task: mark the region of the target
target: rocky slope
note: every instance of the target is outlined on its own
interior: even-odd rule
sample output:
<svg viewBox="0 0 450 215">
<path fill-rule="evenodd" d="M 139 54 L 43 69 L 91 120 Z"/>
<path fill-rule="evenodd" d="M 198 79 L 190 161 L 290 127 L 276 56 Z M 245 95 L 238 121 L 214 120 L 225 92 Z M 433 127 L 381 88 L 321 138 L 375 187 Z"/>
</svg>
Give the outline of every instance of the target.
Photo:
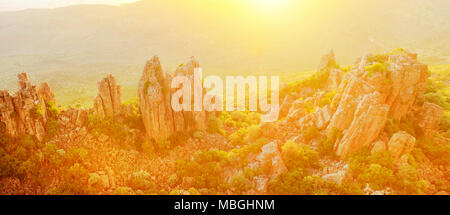
<svg viewBox="0 0 450 215">
<path fill-rule="evenodd" d="M 325 90 L 335 89 L 337 93 L 330 103 L 310 114 L 306 113 L 300 104 L 306 101 L 318 101 L 323 96 L 324 92 L 319 92 L 308 98 L 302 98 L 293 102 L 287 118 L 291 120 L 299 117 L 297 123 L 299 128 L 304 129 L 314 126 L 319 129 L 326 129 L 328 133 L 335 131 L 342 133 L 342 138 L 335 142 L 335 151 L 338 156 L 345 158 L 350 154 L 364 147 L 371 147 L 378 141 L 384 141 L 387 149 L 397 147 L 390 144 L 400 144 L 396 138 L 384 135 L 383 131 L 387 120 L 401 121 L 409 115 L 417 114 L 423 117 L 417 122 L 422 128 L 429 128 L 430 132 L 439 125 L 443 110 L 439 106 L 424 102 L 424 94 L 429 73 L 427 66 L 417 61 L 416 55 L 401 51 L 381 55 L 366 55 L 357 60 L 350 71 L 346 73 L 336 66 L 336 61 L 332 52 L 324 56 L 318 71 L 328 73 Z"/>
<path fill-rule="evenodd" d="M 121 88 L 113 76 L 108 75 L 98 83 L 98 93 L 92 109 L 70 108 L 59 111 L 51 88 L 46 82 L 38 88 L 31 83 L 26 73 L 19 74 L 19 91 L 12 95 L 7 91 L 0 91 L 0 171 L 0 193 L 53 194 L 67 193 L 84 194 L 111 194 L 116 193 L 139 194 L 172 193 L 179 194 L 319 194 L 380 194 L 409 193 L 444 194 L 449 191 L 448 185 L 450 172 L 448 167 L 449 139 L 442 131 L 443 107 L 424 99 L 429 73 L 427 66 L 419 62 L 416 55 L 400 50 L 380 55 L 366 55 L 360 58 L 349 69 L 338 66 L 333 52 L 324 55 L 316 73 L 309 79 L 287 86 L 289 90 L 283 92 L 282 118 L 278 122 L 260 124 L 258 113 L 228 112 L 218 113 L 175 111 L 171 108 L 171 97 L 176 90 L 169 87 L 173 76 L 164 72 L 158 57 L 154 57 L 146 63 L 139 86 L 137 103 L 122 104 Z M 178 67 L 174 74 L 187 76 L 192 83 L 195 70 L 201 65 L 192 57 L 187 63 Z M 27 135 L 35 137 L 38 144 L 23 143 Z M 4 143 L 4 136 L 11 136 L 10 142 Z"/>
</svg>

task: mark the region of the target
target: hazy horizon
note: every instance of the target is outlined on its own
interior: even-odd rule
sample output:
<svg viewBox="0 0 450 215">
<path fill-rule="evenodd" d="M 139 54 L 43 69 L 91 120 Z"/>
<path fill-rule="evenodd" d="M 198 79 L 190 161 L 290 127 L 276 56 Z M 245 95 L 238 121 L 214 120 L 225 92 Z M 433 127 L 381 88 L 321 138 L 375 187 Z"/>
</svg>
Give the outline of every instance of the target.
<svg viewBox="0 0 450 215">
<path fill-rule="evenodd" d="M 16 11 L 29 9 L 46 8 L 54 8 L 63 7 L 82 4 L 96 4 L 115 5 L 119 5 L 127 3 L 136 2 L 140 0 L 17 0 L 13 1 L 7 0 L 0 0 L 0 12 L 12 11 Z"/>
</svg>

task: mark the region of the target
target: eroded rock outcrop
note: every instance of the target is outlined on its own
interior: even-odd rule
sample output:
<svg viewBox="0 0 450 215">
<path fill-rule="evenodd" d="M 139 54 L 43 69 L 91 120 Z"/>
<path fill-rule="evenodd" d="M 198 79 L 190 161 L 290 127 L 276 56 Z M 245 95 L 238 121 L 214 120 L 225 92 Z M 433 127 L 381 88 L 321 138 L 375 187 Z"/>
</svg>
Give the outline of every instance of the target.
<svg viewBox="0 0 450 215">
<path fill-rule="evenodd" d="M 360 58 L 346 75 L 337 65 L 333 51 L 323 56 L 317 72 L 327 74 L 326 84 L 310 97 L 298 100 L 292 104 L 287 117 L 288 121 L 297 120 L 298 126 L 302 131 L 313 126 L 321 130 L 326 128 L 324 135 L 336 130 L 342 134 L 342 138 L 338 139 L 335 144 L 336 154 L 342 158 L 346 158 L 349 154 L 365 146 L 373 146 L 375 141 L 380 141 L 379 137 L 383 130 L 387 120 L 400 121 L 416 110 L 421 109 L 420 105 L 424 100 L 424 94 L 426 86 L 426 81 L 429 75 L 427 66 L 417 61 L 417 55 L 408 53 L 402 50 L 398 50 L 382 55 L 367 55 Z M 424 130 L 432 132 L 438 124 L 442 114 L 440 108 L 432 104 L 424 103 L 420 117 L 420 125 Z M 325 93 L 321 91 L 329 92 L 328 95 L 334 95 L 330 93 L 335 91 L 335 95 L 330 104 L 327 104 L 321 108 L 316 108 L 323 100 Z M 306 105 L 316 107 L 313 113 L 304 112 L 309 109 Z M 391 137 L 386 137 L 381 139 L 387 141 Z"/>
<path fill-rule="evenodd" d="M 172 94 L 178 89 L 171 89 L 170 85 L 172 77 L 164 72 L 160 63 L 159 58 L 155 56 L 147 62 L 139 84 L 138 93 L 139 94 L 140 108 L 147 135 L 151 138 L 158 140 L 165 139 L 176 132 L 193 129 L 198 129 L 203 130 L 206 126 L 206 113 L 203 111 L 196 112 L 174 111 L 171 106 L 171 100 Z M 175 73 L 175 75 L 182 75 L 189 78 L 192 82 L 193 78 L 194 70 L 199 67 L 199 63 L 193 57 L 191 60 L 186 64 L 179 67 Z"/>
<path fill-rule="evenodd" d="M 14 95 L 10 95 L 8 91 L 4 90 L 0 91 L 0 123 L 4 124 L 6 133 L 14 137 L 26 134 L 34 136 L 39 140 L 43 140 L 45 133 L 45 127 L 48 114 L 46 108 L 46 102 L 54 101 L 54 96 L 48 84 L 46 83 L 41 85 L 41 89 L 39 89 L 31 83 L 27 73 L 22 73 L 18 75 L 19 83 L 18 81 L 19 89 Z"/>
<path fill-rule="evenodd" d="M 390 152 L 392 156 L 396 158 L 400 158 L 402 156 L 401 155 L 410 153 L 414 147 L 416 140 L 413 136 L 403 131 L 402 131 L 395 133 L 390 140 L 387 146 L 388 151 Z"/>
<path fill-rule="evenodd" d="M 343 132 L 343 138 L 337 142 L 335 146 L 336 152 L 341 158 L 345 158 L 348 154 L 357 150 L 364 146 L 368 146 L 377 138 L 384 127 L 387 118 L 400 121 L 412 110 L 413 105 L 417 105 L 422 100 L 426 85 L 426 80 L 429 75 L 427 66 L 418 62 L 415 55 L 402 52 L 400 53 L 392 53 L 384 55 L 369 55 L 365 56 L 359 60 L 345 79 L 341 84 L 342 92 L 338 93 L 333 102 L 338 102 L 338 107 L 329 124 L 328 129 L 335 128 Z"/>
<path fill-rule="evenodd" d="M 99 115 L 103 117 L 113 117 L 121 113 L 122 100 L 122 96 L 120 87 L 117 83 L 116 79 L 110 74 L 108 76 L 98 83 L 98 91 L 99 91 L 97 96 L 94 100 L 94 112 Z"/>
<path fill-rule="evenodd" d="M 261 153 L 257 156 L 255 161 L 249 164 L 249 167 L 254 169 L 263 168 L 267 168 L 268 174 L 264 176 L 255 177 L 254 179 L 256 186 L 257 184 L 256 190 L 263 193 L 267 192 L 268 181 L 278 176 L 283 173 L 289 171 L 285 165 L 280 151 L 276 142 L 272 142 L 267 144 L 261 148 Z"/>
<path fill-rule="evenodd" d="M 375 91 L 374 93 L 364 96 L 360 103 L 358 105 L 354 114 L 353 119 L 351 123 L 348 128 L 344 131 L 344 135 L 341 141 L 336 146 L 336 154 L 344 157 L 350 153 L 356 151 L 362 147 L 367 146 L 375 140 L 383 129 L 386 121 L 388 112 L 389 110 L 389 106 L 383 103 L 383 99 L 382 95 Z"/>
</svg>

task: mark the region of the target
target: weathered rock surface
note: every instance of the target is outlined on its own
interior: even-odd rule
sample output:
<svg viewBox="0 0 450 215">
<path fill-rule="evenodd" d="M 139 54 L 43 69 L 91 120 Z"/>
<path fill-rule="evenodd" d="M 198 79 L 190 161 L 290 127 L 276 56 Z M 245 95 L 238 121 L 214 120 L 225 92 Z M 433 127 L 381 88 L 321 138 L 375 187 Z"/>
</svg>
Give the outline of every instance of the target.
<svg viewBox="0 0 450 215">
<path fill-rule="evenodd" d="M 412 110 L 412 106 L 423 100 L 423 95 L 426 84 L 426 80 L 429 74 L 427 66 L 418 62 L 415 55 L 405 53 L 399 54 L 390 54 L 378 56 L 368 55 L 361 58 L 346 77 L 339 87 L 343 89 L 335 98 L 333 102 L 338 103 L 337 109 L 329 123 L 328 129 L 335 128 L 343 132 L 344 137 L 335 144 L 336 153 L 342 158 L 344 158 L 350 153 L 370 144 L 377 138 L 384 127 L 385 122 L 388 118 L 399 121 L 406 116 L 406 114 Z M 367 68 L 378 66 L 373 64 L 385 65 L 385 69 L 371 71 Z"/>
<path fill-rule="evenodd" d="M 348 128 L 344 131 L 344 135 L 341 141 L 336 146 L 336 154 L 342 157 L 344 157 L 352 152 L 356 151 L 362 147 L 367 146 L 375 140 L 383 129 L 387 118 L 389 107 L 382 102 L 382 96 L 377 92 L 372 93 L 363 97 L 356 110 L 353 117 L 353 120 Z"/>
<path fill-rule="evenodd" d="M 333 111 L 331 106 L 327 105 L 325 107 L 317 109 L 314 113 L 307 115 L 299 120 L 298 123 L 300 128 L 302 129 L 306 129 L 309 127 L 314 126 L 319 129 L 322 129 L 326 127 L 328 123 L 331 118 L 332 114 Z"/>
<path fill-rule="evenodd" d="M 258 155 L 257 160 L 258 166 L 262 167 L 263 166 L 267 166 L 271 167 L 271 174 L 270 174 L 272 178 L 277 176 L 287 171 L 287 169 L 282 159 L 281 154 L 275 141 L 270 143 L 262 147 L 262 152 Z"/>
<path fill-rule="evenodd" d="M 394 134 L 389 142 L 387 147 L 392 156 L 396 158 L 400 158 L 402 156 L 401 155 L 410 153 L 414 147 L 416 140 L 413 136 L 403 131 Z"/>
<path fill-rule="evenodd" d="M 45 102 L 53 102 L 54 105 L 56 105 L 56 102 L 54 94 L 51 89 L 49 83 L 45 82 L 41 84 L 39 88 L 39 95 L 43 98 Z"/>
<path fill-rule="evenodd" d="M 140 108 L 143 120 L 146 130 L 148 136 L 156 140 L 166 139 L 172 134 L 178 131 L 182 131 L 192 129 L 198 129 L 203 130 L 206 126 L 206 112 L 202 111 L 196 112 L 177 112 L 172 109 L 171 104 L 171 99 L 172 95 L 177 89 L 170 89 L 170 85 L 172 77 L 168 74 L 164 73 L 158 57 L 155 56 L 150 60 L 147 63 L 140 81 L 138 91 L 140 104 Z M 194 69 L 199 68 L 199 64 L 195 59 L 191 58 L 191 60 L 186 64 L 178 68 L 175 75 L 184 75 L 192 81 L 193 79 Z"/>
<path fill-rule="evenodd" d="M 99 91 L 97 96 L 94 100 L 94 109 L 95 113 L 103 117 L 113 117 L 121 113 L 122 100 L 122 96 L 120 87 L 117 83 L 116 79 L 112 75 L 108 75 L 108 76 L 98 83 L 98 91 Z"/>
<path fill-rule="evenodd" d="M 387 150 L 387 146 L 385 142 L 383 141 L 378 141 L 374 143 L 372 148 L 371 151 L 372 154 L 382 151 Z"/>
<path fill-rule="evenodd" d="M 322 108 L 318 108 L 312 113 L 305 112 L 306 105 L 317 107 L 325 93 L 320 91 L 307 98 L 293 102 L 286 118 L 288 122 L 297 121 L 298 128 L 304 130 L 313 126 L 321 130 L 326 128 L 327 133 L 335 129 L 343 134 L 341 138 L 335 142 L 335 153 L 342 158 L 346 158 L 351 153 L 371 144 L 377 140 L 389 140 L 389 137 L 378 139 L 384 128 L 386 120 L 400 121 L 419 108 L 423 102 L 427 79 L 429 75 L 427 66 L 417 61 L 417 56 L 403 51 L 396 51 L 382 55 L 368 55 L 361 57 L 344 77 L 344 72 L 338 68 L 332 51 L 322 58 L 318 71 L 328 73 L 328 78 L 325 85 L 322 89 L 326 92 L 337 91 L 331 103 Z M 424 103 L 419 125 L 425 130 L 432 132 L 437 127 L 442 116 L 441 109 L 432 104 Z"/>
<path fill-rule="evenodd" d="M 276 177 L 285 172 L 288 171 L 281 156 L 281 153 L 276 142 L 272 142 L 267 144 L 261 148 L 261 153 L 257 156 L 255 161 L 249 164 L 249 167 L 254 169 L 263 168 L 267 168 L 267 175 L 255 177 L 253 180 L 256 185 L 256 190 L 261 193 L 267 193 L 268 184 L 269 180 Z"/>
<path fill-rule="evenodd" d="M 41 89 L 39 89 L 31 83 L 27 73 L 22 73 L 18 75 L 19 83 L 18 81 L 19 89 L 14 95 L 10 95 L 8 91 L 4 90 L 0 91 L 0 123 L 4 124 L 6 133 L 14 137 L 26 134 L 34 136 L 39 140 L 43 140 L 45 133 L 45 127 L 47 120 L 46 102 L 54 101 L 54 97 L 48 84 L 43 84 Z"/>
</svg>

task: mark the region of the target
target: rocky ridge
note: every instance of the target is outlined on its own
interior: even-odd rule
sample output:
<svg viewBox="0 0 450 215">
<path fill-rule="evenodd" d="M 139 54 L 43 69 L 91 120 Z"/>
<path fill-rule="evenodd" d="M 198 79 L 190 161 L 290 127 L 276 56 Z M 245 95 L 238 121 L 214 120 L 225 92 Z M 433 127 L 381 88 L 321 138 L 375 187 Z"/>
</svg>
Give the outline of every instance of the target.
<svg viewBox="0 0 450 215">
<path fill-rule="evenodd" d="M 429 75 L 427 66 L 417 61 L 417 55 L 401 51 L 396 51 L 383 55 L 367 55 L 360 57 L 348 73 L 337 67 L 333 51 L 323 56 L 318 72 L 328 72 L 328 79 L 324 89 L 329 91 L 330 86 L 337 91 L 331 103 L 321 108 L 317 108 L 312 114 L 305 111 L 302 104 L 309 101 L 313 103 L 322 97 L 323 92 L 318 92 L 311 97 L 294 101 L 287 116 L 287 120 L 297 120 L 297 125 L 302 131 L 313 126 L 320 130 L 325 129 L 327 134 L 334 130 L 341 133 L 343 137 L 335 141 L 335 152 L 339 157 L 344 158 L 363 147 L 373 147 L 377 141 L 384 140 L 389 145 L 399 142 L 395 140 L 391 141 L 385 139 L 382 133 L 387 120 L 399 121 L 411 114 L 417 113 L 422 117 L 418 125 L 431 132 L 437 126 L 442 115 L 442 108 L 436 105 L 423 102 L 427 79 Z"/>
</svg>

